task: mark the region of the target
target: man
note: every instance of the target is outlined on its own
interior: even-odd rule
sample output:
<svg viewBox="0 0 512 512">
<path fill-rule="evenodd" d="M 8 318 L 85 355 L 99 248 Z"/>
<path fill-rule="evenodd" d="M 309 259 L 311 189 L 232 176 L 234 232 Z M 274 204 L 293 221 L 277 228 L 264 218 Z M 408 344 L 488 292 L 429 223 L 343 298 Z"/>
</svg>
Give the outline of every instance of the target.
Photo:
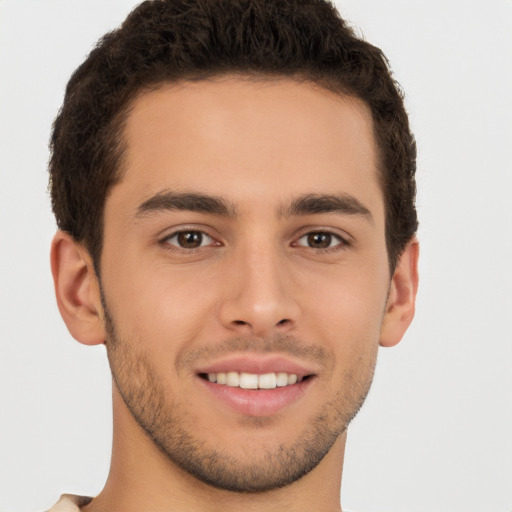
<svg viewBox="0 0 512 512">
<path fill-rule="evenodd" d="M 338 511 L 346 429 L 362 404 L 371 384 L 378 347 L 397 344 L 412 321 L 417 284 L 417 221 L 414 203 L 415 148 L 400 94 L 378 49 L 356 38 L 329 3 L 250 0 L 147 1 L 134 10 L 119 29 L 106 35 L 72 76 L 52 136 L 50 170 L 52 202 L 59 229 L 53 241 L 51 259 L 58 306 L 72 336 L 85 345 L 105 344 L 113 377 L 114 438 L 110 473 L 104 489 L 95 499 L 65 495 L 52 511 L 249 510 Z"/>
</svg>

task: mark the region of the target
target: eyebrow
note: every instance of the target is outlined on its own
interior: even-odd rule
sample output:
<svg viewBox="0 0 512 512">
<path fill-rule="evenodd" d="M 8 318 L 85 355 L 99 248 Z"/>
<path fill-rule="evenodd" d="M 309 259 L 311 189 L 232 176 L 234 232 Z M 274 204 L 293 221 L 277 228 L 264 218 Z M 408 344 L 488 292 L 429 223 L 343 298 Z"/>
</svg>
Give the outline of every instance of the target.
<svg viewBox="0 0 512 512">
<path fill-rule="evenodd" d="M 297 216 L 314 214 L 329 213 L 333 212 L 351 215 L 361 215 L 373 222 L 373 218 L 369 209 L 362 204 L 358 199 L 348 194 L 331 195 L 317 194 L 309 194 L 293 200 L 288 210 L 284 212 L 284 215 L 291 216 Z"/>
<path fill-rule="evenodd" d="M 145 201 L 137 207 L 136 217 L 142 217 L 148 214 L 169 211 L 177 211 L 175 210 L 189 211 L 230 217 L 235 215 L 235 208 L 223 199 L 218 197 L 197 193 L 178 193 L 166 191 L 155 195 Z"/>
<path fill-rule="evenodd" d="M 197 193 L 177 193 L 169 191 L 164 191 L 153 196 L 139 205 L 135 217 L 140 218 L 148 214 L 169 211 L 187 211 L 231 217 L 236 215 L 236 207 L 220 197 Z M 339 213 L 351 215 L 362 215 L 373 221 L 370 210 L 354 197 L 348 194 L 331 195 L 325 194 L 308 194 L 294 199 L 289 206 L 278 210 L 279 216 L 301 216 L 326 213 Z"/>
</svg>

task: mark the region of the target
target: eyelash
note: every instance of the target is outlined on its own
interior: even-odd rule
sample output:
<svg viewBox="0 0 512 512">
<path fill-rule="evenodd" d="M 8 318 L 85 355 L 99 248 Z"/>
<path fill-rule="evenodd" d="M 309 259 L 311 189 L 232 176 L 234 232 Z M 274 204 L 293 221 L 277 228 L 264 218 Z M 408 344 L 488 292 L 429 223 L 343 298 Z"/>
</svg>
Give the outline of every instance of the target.
<svg viewBox="0 0 512 512">
<path fill-rule="evenodd" d="M 344 249 L 350 245 L 346 238 L 343 237 L 339 234 L 331 231 L 327 229 L 321 229 L 309 231 L 301 235 L 294 244 L 294 245 L 311 249 L 320 254 L 327 253 L 331 253 L 339 251 Z M 337 243 L 333 246 L 329 245 L 328 247 L 322 248 L 317 248 L 306 245 L 299 244 L 299 240 L 313 236 L 317 236 L 319 235 L 327 235 L 330 239 L 330 243 L 337 240 Z"/>
<path fill-rule="evenodd" d="M 204 231 L 199 229 L 181 229 L 162 238 L 160 242 L 166 249 L 176 251 L 182 251 L 186 253 L 192 253 L 200 250 L 206 247 L 223 245 Z M 305 232 L 291 244 L 295 247 L 301 247 L 313 250 L 316 254 L 333 253 L 347 248 L 350 244 L 344 237 L 327 229 L 319 229 Z M 300 244 L 299 241 L 310 236 L 327 235 L 330 239 L 331 244 L 334 238 L 338 242 L 333 246 L 330 245 L 324 248 L 317 248 L 306 245 Z M 197 234 L 201 236 L 200 243 L 197 247 L 188 248 L 178 245 L 178 239 L 175 244 L 170 242 L 175 238 L 177 238 L 181 235 L 190 235 Z M 207 244 L 203 244 L 205 236 L 209 241 Z"/>
<path fill-rule="evenodd" d="M 221 245 L 217 242 L 216 244 L 211 243 L 215 241 L 214 238 L 209 235 L 205 232 L 201 230 L 197 229 L 182 229 L 166 236 L 159 242 L 167 247 L 172 246 L 172 250 L 176 250 L 188 252 L 193 252 L 209 246 L 211 245 Z M 197 234 L 201 235 L 201 241 L 198 247 L 187 248 L 170 242 L 175 238 L 177 238 L 181 235 L 189 235 L 192 234 Z M 202 245 L 205 237 L 211 241 L 208 244 Z"/>
</svg>

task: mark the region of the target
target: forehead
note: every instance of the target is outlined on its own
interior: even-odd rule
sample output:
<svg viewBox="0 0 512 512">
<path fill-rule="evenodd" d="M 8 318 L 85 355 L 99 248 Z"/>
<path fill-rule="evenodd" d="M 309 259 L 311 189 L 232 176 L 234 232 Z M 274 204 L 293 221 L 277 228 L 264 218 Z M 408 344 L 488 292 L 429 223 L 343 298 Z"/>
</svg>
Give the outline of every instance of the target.
<svg viewBox="0 0 512 512">
<path fill-rule="evenodd" d="M 193 190 L 226 197 L 234 202 L 258 198 L 283 200 L 290 196 L 307 193 L 357 193 L 363 201 L 376 193 L 380 196 L 377 175 L 376 152 L 371 115 L 365 104 L 355 98 L 337 95 L 318 86 L 286 79 L 272 80 L 255 80 L 226 77 L 212 80 L 163 85 L 156 90 L 139 95 L 134 101 L 124 128 L 126 147 L 122 181 L 116 187 L 123 188 L 124 197 L 145 198 L 166 189 L 180 192 Z"/>
</svg>

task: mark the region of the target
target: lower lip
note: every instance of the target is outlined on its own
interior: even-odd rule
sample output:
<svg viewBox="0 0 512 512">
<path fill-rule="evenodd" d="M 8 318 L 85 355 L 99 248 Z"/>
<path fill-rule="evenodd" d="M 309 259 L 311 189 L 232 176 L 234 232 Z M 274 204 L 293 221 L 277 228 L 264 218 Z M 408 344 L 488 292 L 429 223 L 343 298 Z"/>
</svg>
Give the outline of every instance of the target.
<svg viewBox="0 0 512 512">
<path fill-rule="evenodd" d="M 251 390 L 212 383 L 205 379 L 198 377 L 198 378 L 211 394 L 233 410 L 243 415 L 258 417 L 270 416 L 279 412 L 296 402 L 303 396 L 314 380 L 314 377 L 310 377 L 302 382 L 287 386 L 279 387 L 272 389 Z"/>
</svg>

